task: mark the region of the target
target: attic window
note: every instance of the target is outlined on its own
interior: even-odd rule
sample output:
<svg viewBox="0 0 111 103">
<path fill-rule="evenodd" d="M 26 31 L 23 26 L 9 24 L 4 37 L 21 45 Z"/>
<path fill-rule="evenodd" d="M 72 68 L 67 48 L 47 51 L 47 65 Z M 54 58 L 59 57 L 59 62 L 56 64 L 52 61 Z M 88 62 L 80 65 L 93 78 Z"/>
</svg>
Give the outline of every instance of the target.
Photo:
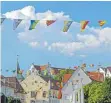
<svg viewBox="0 0 111 103">
<path fill-rule="evenodd" d="M 78 73 L 78 76 L 80 76 L 80 73 Z"/>
</svg>

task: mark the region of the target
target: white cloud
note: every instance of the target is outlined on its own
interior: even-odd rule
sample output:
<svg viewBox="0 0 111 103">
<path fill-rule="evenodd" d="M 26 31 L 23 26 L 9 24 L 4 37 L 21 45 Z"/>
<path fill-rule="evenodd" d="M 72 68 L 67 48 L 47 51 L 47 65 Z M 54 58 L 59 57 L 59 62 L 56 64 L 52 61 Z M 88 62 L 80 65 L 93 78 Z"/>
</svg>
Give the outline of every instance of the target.
<svg viewBox="0 0 111 103">
<path fill-rule="evenodd" d="M 87 56 L 85 55 L 80 55 L 80 57 L 84 57 L 83 58 Z"/>
<path fill-rule="evenodd" d="M 48 46 L 48 42 L 46 40 L 44 43 L 45 48 L 46 47 Z"/>
<path fill-rule="evenodd" d="M 29 42 L 29 45 L 34 48 L 35 48 L 40 45 L 39 44 L 38 42 Z"/>
<path fill-rule="evenodd" d="M 81 34 L 77 34 L 77 39 L 82 42 L 83 42 L 86 47 L 98 47 L 100 44 L 100 42 L 97 38 L 97 37 L 91 34 L 87 34 L 83 35 Z"/>
<path fill-rule="evenodd" d="M 57 43 L 52 43 L 49 48 L 49 50 L 59 51 L 61 53 L 67 53 L 71 55 L 73 55 L 74 52 L 83 48 L 84 48 L 84 45 L 80 42 L 64 42 L 66 43 L 59 42 L 55 42 Z"/>
<path fill-rule="evenodd" d="M 35 10 L 36 9 L 32 6 L 27 6 L 22 9 L 16 10 L 9 12 L 8 12 L 4 14 L 6 17 L 6 18 L 15 19 L 36 19 Z"/>
<path fill-rule="evenodd" d="M 38 47 L 38 45 L 40 45 L 46 48 L 50 51 L 57 51 L 64 54 L 74 55 L 75 52 L 80 51 L 87 48 L 93 48 L 95 50 L 94 48 L 98 48 L 101 46 L 107 45 L 111 46 L 111 28 L 106 28 L 100 29 L 92 27 L 87 26 L 85 32 L 80 33 L 80 23 L 74 21 L 71 26 L 68 32 L 66 33 L 64 33 L 62 32 L 64 20 L 71 20 L 70 16 L 69 15 L 65 15 L 64 12 L 57 12 L 55 13 L 49 10 L 45 12 L 39 13 L 35 13 L 35 8 L 32 6 L 28 6 L 21 9 L 8 12 L 4 14 L 7 18 L 24 19 L 26 19 L 21 23 L 21 27 L 22 27 L 24 31 L 18 33 L 18 39 L 26 43 L 32 47 Z M 31 22 L 27 21 L 31 19 L 38 19 L 42 20 L 37 24 L 35 29 L 31 31 L 28 30 L 30 23 Z M 51 20 L 49 19 L 57 20 L 55 23 L 50 26 L 47 27 L 46 24 L 45 20 Z M 79 56 L 83 57 L 85 56 L 81 55 Z"/>
<path fill-rule="evenodd" d="M 106 43 L 111 44 L 111 28 L 107 28 L 109 27 L 105 28 L 101 30 L 100 29 L 99 36 L 99 41 L 103 43 Z"/>
</svg>

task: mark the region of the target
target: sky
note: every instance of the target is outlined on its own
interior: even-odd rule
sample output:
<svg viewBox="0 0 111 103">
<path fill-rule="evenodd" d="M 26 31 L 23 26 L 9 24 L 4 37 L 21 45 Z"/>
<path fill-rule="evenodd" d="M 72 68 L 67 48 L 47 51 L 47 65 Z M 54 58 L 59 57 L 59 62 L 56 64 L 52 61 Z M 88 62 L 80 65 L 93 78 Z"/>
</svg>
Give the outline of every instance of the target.
<svg viewBox="0 0 111 103">
<path fill-rule="evenodd" d="M 97 70 L 98 64 L 100 64 L 104 67 L 109 66 L 111 66 L 111 17 L 110 13 L 111 9 L 111 2 L 79 2 L 75 1 L 69 2 L 60 1 L 52 2 L 53 1 L 45 2 L 41 1 L 41 2 L 36 1 L 30 2 L 16 1 L 8 2 L 10 1 L 5 1 L 1 3 L 1 14 L 7 18 L 3 23 L 1 27 L 1 34 L 2 40 L 1 38 L 2 54 L 2 63 L 1 61 L 2 67 L 2 71 L 3 75 L 12 75 L 11 71 L 15 69 L 17 60 L 17 55 L 19 55 L 19 60 L 20 68 L 26 71 L 29 69 L 32 63 L 39 65 L 43 65 L 48 63 L 48 62 L 54 67 L 58 67 L 67 68 L 71 67 L 73 69 L 74 66 L 77 66 L 83 63 L 87 63 L 87 70 L 92 71 Z M 73 22 L 71 26 L 68 31 L 67 33 L 62 32 L 62 31 L 64 24 L 64 20 L 73 20 Z M 87 20 L 90 22 L 89 23 L 84 32 L 80 32 L 80 21 L 82 21 L 83 20 Z M 37 24 L 35 29 L 33 30 L 28 30 L 30 25 L 30 20 L 40 20 L 40 23 Z M 13 19 L 23 19 L 23 20 L 20 24 L 16 29 L 17 30 L 13 30 Z M 49 26 L 46 26 L 45 21 L 46 20 L 56 20 L 56 22 Z M 106 24 L 102 27 L 99 26 L 98 23 L 99 20 L 107 20 Z M 92 68 L 89 67 L 90 64 L 94 64 L 94 67 Z M 5 72 L 8 68 L 9 72 Z"/>
</svg>

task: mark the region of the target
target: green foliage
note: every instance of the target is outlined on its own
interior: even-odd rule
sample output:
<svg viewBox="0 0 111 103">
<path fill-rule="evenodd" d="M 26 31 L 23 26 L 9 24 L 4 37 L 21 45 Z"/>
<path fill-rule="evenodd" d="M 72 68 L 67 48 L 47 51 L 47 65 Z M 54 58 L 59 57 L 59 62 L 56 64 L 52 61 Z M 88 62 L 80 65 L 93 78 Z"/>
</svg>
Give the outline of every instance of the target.
<svg viewBox="0 0 111 103">
<path fill-rule="evenodd" d="M 10 102 L 15 98 L 12 97 L 8 97 L 8 103 L 12 103 Z"/>
<path fill-rule="evenodd" d="M 71 69 L 63 69 L 59 71 L 61 72 L 54 76 L 54 78 L 55 80 L 59 80 L 61 82 L 64 75 L 65 74 L 72 74 L 74 71 Z"/>
<path fill-rule="evenodd" d="M 103 82 L 96 82 L 94 81 L 90 84 L 84 87 L 85 102 L 86 103 L 111 103 L 111 78 L 105 78 L 107 79 Z"/>
<path fill-rule="evenodd" d="M 7 97 L 4 95 L 2 95 L 1 98 L 1 103 L 20 103 L 22 102 L 18 99 L 16 99 L 12 97 Z"/>
</svg>

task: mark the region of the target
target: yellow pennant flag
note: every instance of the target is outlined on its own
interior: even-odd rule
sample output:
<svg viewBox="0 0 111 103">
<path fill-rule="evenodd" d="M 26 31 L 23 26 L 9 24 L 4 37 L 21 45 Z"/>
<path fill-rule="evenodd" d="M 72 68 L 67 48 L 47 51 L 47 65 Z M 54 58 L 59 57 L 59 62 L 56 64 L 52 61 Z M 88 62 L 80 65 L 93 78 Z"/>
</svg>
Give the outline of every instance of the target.
<svg viewBox="0 0 111 103">
<path fill-rule="evenodd" d="M 64 21 L 64 25 L 63 32 L 67 32 L 71 25 L 73 21 Z"/>
<path fill-rule="evenodd" d="M 84 31 L 86 27 L 89 22 L 89 21 L 84 20 L 82 21 L 81 22 L 81 32 L 83 32 Z"/>
<path fill-rule="evenodd" d="M 102 20 L 98 21 L 98 22 L 101 27 L 105 24 L 106 24 L 106 21 L 105 20 Z"/>
</svg>

